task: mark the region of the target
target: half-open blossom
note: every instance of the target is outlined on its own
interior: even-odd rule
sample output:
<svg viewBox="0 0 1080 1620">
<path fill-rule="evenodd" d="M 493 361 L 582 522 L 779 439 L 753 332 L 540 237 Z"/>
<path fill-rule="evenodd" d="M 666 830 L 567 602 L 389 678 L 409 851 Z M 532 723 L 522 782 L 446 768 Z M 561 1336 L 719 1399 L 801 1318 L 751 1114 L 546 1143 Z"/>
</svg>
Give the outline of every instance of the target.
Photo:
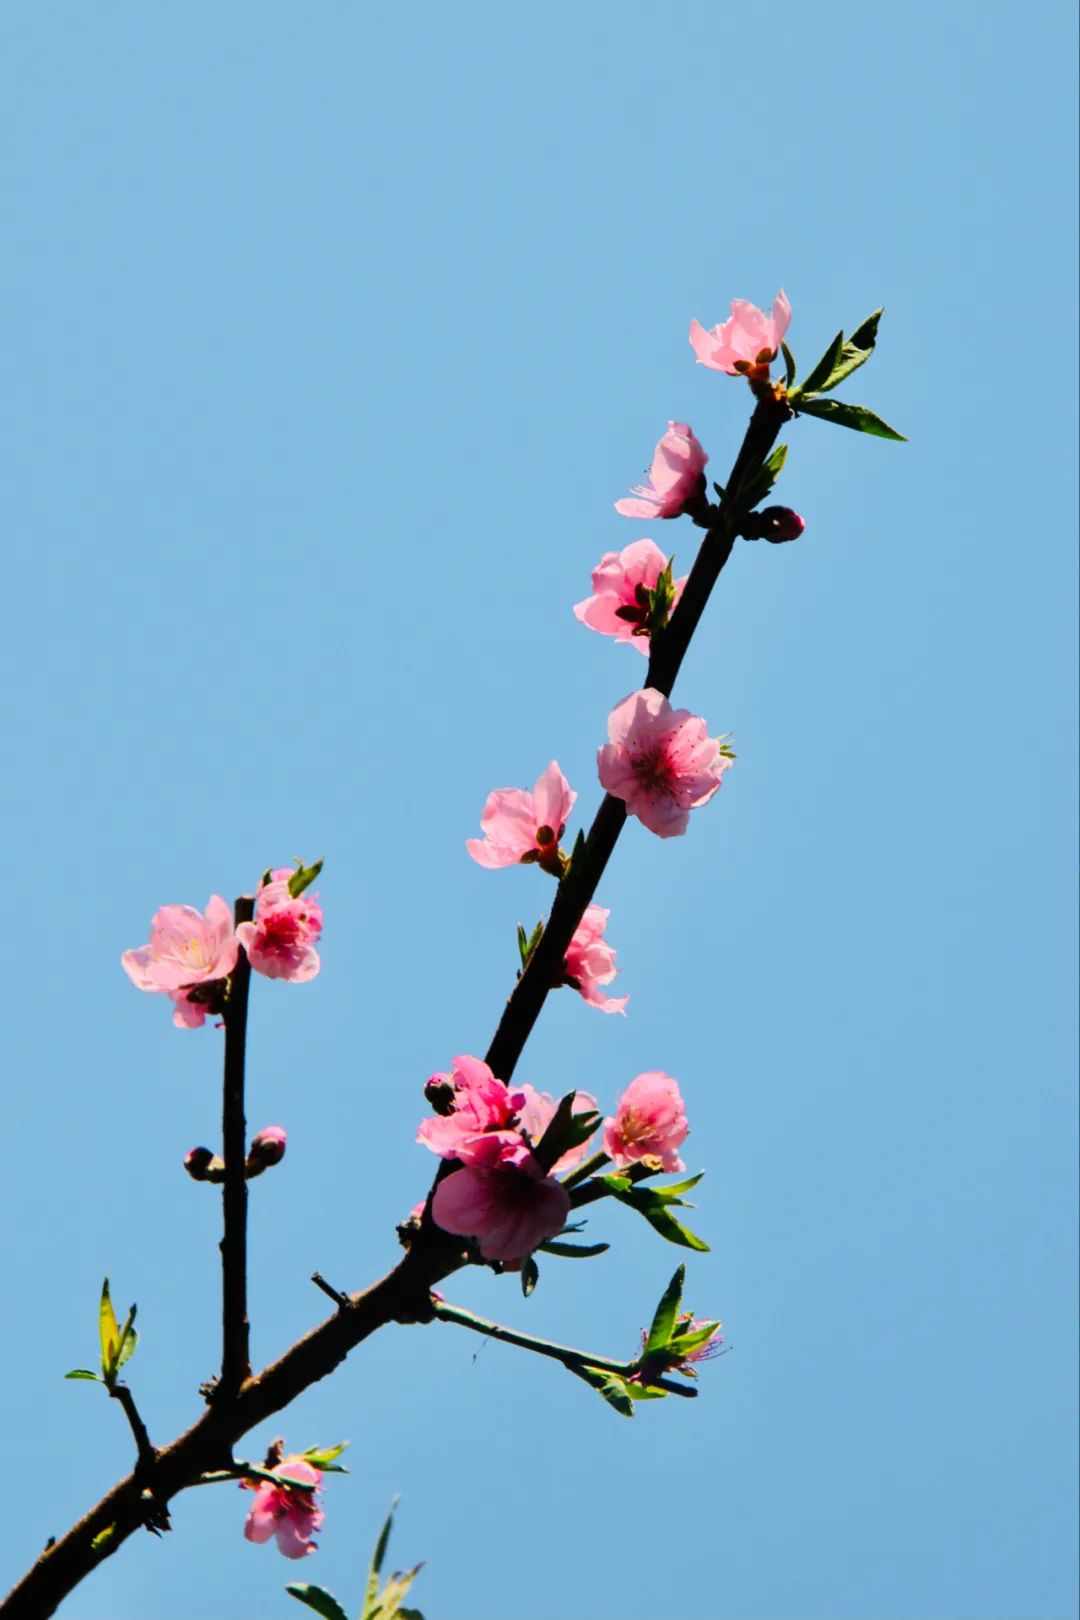
<svg viewBox="0 0 1080 1620">
<path fill-rule="evenodd" d="M 714 795 L 732 761 L 719 738 L 709 738 L 705 721 L 686 710 L 675 710 L 658 690 L 647 688 L 631 695 L 613 709 L 608 719 L 609 742 L 598 751 L 599 780 L 607 791 L 624 800 L 629 813 L 637 816 L 651 831 L 664 838 L 686 833 L 690 809 L 702 805 Z"/>
<path fill-rule="evenodd" d="M 200 1027 L 205 1021 L 207 1010 L 219 1010 L 223 983 L 235 966 L 239 949 L 230 908 L 221 896 L 211 895 L 204 915 L 191 906 L 171 904 L 162 907 L 153 915 L 149 944 L 123 952 L 120 963 L 138 989 L 168 995 L 174 1004 L 174 1023 L 181 1027 Z"/>
<path fill-rule="evenodd" d="M 664 1171 L 677 1171 L 685 1168 L 678 1152 L 689 1131 L 683 1100 L 677 1082 L 662 1071 L 648 1071 L 637 1076 L 620 1097 L 613 1117 L 605 1120 L 602 1141 L 604 1151 L 620 1170 L 645 1157 L 651 1156 L 660 1158 Z"/>
<path fill-rule="evenodd" d="M 323 912 L 316 895 L 305 889 L 295 898 L 289 891 L 289 881 L 295 874 L 293 868 L 280 868 L 272 871 L 260 885 L 256 896 L 254 921 L 240 924 L 235 931 L 249 958 L 252 968 L 266 976 L 296 982 L 308 982 L 320 971 L 320 959 L 315 946 L 323 928 Z"/>
<path fill-rule="evenodd" d="M 633 1382 L 648 1383 L 651 1378 L 675 1369 L 692 1378 L 698 1377 L 695 1364 L 713 1358 L 722 1353 L 723 1342 L 722 1323 L 716 1320 L 692 1318 L 691 1313 L 685 1312 L 677 1317 L 672 1337 L 667 1348 L 642 1357 L 640 1370 L 631 1377 Z M 643 1352 L 648 1342 L 648 1331 L 643 1329 L 641 1336 Z M 682 1347 L 688 1341 L 692 1347 L 688 1350 Z M 695 1338 L 701 1341 L 695 1344 Z"/>
<path fill-rule="evenodd" d="M 509 1133 L 497 1132 L 478 1138 L 472 1145 L 473 1161 L 446 1177 L 435 1189 L 432 1204 L 432 1218 L 444 1231 L 476 1239 L 484 1259 L 513 1265 L 532 1252 L 542 1241 L 555 1236 L 564 1227 L 570 1208 L 570 1196 L 558 1179 L 546 1174 L 520 1137 L 514 1146 Z"/>
<path fill-rule="evenodd" d="M 623 515 L 643 519 L 677 517 L 700 491 L 702 476 L 708 457 L 687 423 L 670 421 L 666 432 L 656 447 L 647 483 L 633 488 L 631 497 L 622 498 L 615 503 L 615 509 Z"/>
<path fill-rule="evenodd" d="M 512 1126 L 525 1100 L 523 1091 L 509 1089 L 483 1061 L 468 1055 L 459 1055 L 453 1059 L 452 1072 L 431 1077 L 435 1081 L 453 1086 L 453 1105 L 450 1112 L 425 1119 L 419 1126 L 416 1139 L 442 1158 L 459 1158 L 464 1144 L 477 1135 L 491 1131 L 500 1131 Z"/>
<path fill-rule="evenodd" d="M 770 362 L 775 358 L 788 327 L 791 316 L 790 304 L 781 289 L 769 314 L 743 299 L 732 300 L 730 319 L 707 332 L 695 318 L 690 325 L 690 342 L 700 364 L 733 375 L 750 373 L 767 376 Z"/>
<path fill-rule="evenodd" d="M 499 868 L 523 862 L 538 861 L 554 870 L 558 863 L 558 844 L 576 797 L 556 761 L 552 761 L 538 779 L 532 792 L 520 789 L 495 789 L 488 797 L 481 816 L 483 839 L 467 839 L 467 849 L 476 863 L 488 868 Z"/>
<path fill-rule="evenodd" d="M 291 1559 L 298 1559 L 315 1552 L 317 1548 L 312 1538 L 323 1522 L 324 1512 L 315 1502 L 323 1473 L 301 1457 L 293 1455 L 285 1458 L 271 1472 L 279 1483 L 266 1480 L 244 1482 L 244 1487 L 256 1491 L 255 1500 L 247 1516 L 244 1528 L 245 1539 L 261 1544 L 275 1535 L 280 1553 Z M 315 1488 L 309 1490 L 290 1488 L 290 1482 Z"/>
<path fill-rule="evenodd" d="M 518 1121 L 519 1127 L 534 1145 L 541 1139 L 553 1119 L 558 1106 L 556 1099 L 550 1093 L 537 1091 L 528 1083 L 523 1083 L 520 1089 L 525 1098 Z M 550 1173 L 555 1175 L 571 1171 L 580 1163 L 590 1148 L 587 1141 L 565 1152 L 552 1166 Z M 600 1110 L 596 1098 L 586 1092 L 577 1090 L 571 1111 L 575 1115 Z"/>
<path fill-rule="evenodd" d="M 629 997 L 614 998 L 605 996 L 601 987 L 610 984 L 617 974 L 615 950 L 603 938 L 610 910 L 591 903 L 586 909 L 569 945 L 564 962 L 564 983 L 578 990 L 586 1001 L 607 1013 L 624 1013 Z"/>
<path fill-rule="evenodd" d="M 587 626 L 620 642 L 629 641 L 647 657 L 651 639 L 643 631 L 649 616 L 648 593 L 655 591 L 659 580 L 667 565 L 667 558 L 651 539 L 645 538 L 631 543 L 620 552 L 607 552 L 591 574 L 594 595 L 574 605 L 574 615 Z M 685 585 L 687 575 L 675 581 L 671 605 L 677 603 Z"/>
</svg>

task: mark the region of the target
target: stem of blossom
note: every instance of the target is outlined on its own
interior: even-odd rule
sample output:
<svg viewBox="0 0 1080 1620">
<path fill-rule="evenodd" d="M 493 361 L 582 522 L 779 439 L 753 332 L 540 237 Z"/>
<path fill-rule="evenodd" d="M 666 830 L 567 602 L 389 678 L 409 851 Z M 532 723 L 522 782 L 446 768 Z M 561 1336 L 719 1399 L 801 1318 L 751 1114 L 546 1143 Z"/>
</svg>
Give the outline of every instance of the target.
<svg viewBox="0 0 1080 1620">
<path fill-rule="evenodd" d="M 152 1466 L 155 1461 L 156 1454 L 145 1425 L 138 1411 L 131 1390 L 121 1382 L 108 1386 L 108 1395 L 118 1401 L 126 1416 L 136 1444 L 138 1465 L 144 1469 Z"/>
<path fill-rule="evenodd" d="M 479 1316 L 467 1310 L 439 1301 L 433 1301 L 435 1318 L 462 1326 L 501 1342 L 507 1343 L 556 1360 L 572 1369 L 588 1367 L 611 1372 L 628 1379 L 637 1369 L 636 1363 L 620 1362 L 575 1350 L 509 1328 Z M 698 1392 L 691 1387 L 669 1379 L 650 1379 L 650 1385 L 693 1399 Z"/>
<path fill-rule="evenodd" d="M 222 1290 L 222 1373 L 215 1399 L 234 1394 L 251 1374 L 246 1289 L 247 1216 L 245 1081 L 246 1030 L 251 967 L 241 946 L 231 977 L 224 1015 L 225 1033 L 222 1140 L 225 1171 L 223 1183 Z M 254 897 L 241 895 L 234 905 L 234 924 L 250 921 L 254 914 Z"/>
<path fill-rule="evenodd" d="M 609 1156 L 603 1152 L 598 1152 L 587 1159 L 572 1172 L 561 1179 L 564 1189 L 570 1190 L 610 1162 Z"/>
<path fill-rule="evenodd" d="M 508 1082 L 549 992 L 561 982 L 567 948 L 591 901 L 626 819 L 625 803 L 609 794 L 602 800 L 586 839 L 584 850 L 560 883 L 550 915 L 539 942 L 507 1002 L 485 1059 L 496 1075 Z M 716 581 L 731 554 L 737 536 L 722 504 L 713 526 L 707 530 L 683 592 L 666 629 L 653 639 L 644 686 L 654 688 L 669 698 L 682 661 Z M 758 400 L 726 486 L 733 491 L 744 476 L 764 462 L 792 411 L 786 401 L 769 397 Z"/>
</svg>

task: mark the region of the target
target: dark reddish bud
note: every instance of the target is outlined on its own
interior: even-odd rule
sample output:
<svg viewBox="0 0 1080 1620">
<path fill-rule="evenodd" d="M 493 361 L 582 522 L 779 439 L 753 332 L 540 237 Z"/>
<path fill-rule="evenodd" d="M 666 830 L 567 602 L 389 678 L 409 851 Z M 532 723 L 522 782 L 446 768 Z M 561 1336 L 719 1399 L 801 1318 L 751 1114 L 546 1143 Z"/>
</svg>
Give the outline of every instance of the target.
<svg viewBox="0 0 1080 1620">
<path fill-rule="evenodd" d="M 748 540 L 764 539 L 774 544 L 797 540 L 805 530 L 805 522 L 799 514 L 787 507 L 773 506 L 750 514 L 744 519 L 741 531 L 742 537 Z"/>
<path fill-rule="evenodd" d="M 431 1076 L 424 1088 L 424 1095 L 435 1114 L 446 1117 L 454 1111 L 455 1088 L 449 1076 L 444 1073 L 438 1073 Z"/>
<path fill-rule="evenodd" d="M 184 1167 L 191 1178 L 197 1181 L 219 1181 L 223 1179 L 224 1171 L 224 1162 L 205 1147 L 199 1146 L 191 1149 L 184 1157 Z"/>
</svg>

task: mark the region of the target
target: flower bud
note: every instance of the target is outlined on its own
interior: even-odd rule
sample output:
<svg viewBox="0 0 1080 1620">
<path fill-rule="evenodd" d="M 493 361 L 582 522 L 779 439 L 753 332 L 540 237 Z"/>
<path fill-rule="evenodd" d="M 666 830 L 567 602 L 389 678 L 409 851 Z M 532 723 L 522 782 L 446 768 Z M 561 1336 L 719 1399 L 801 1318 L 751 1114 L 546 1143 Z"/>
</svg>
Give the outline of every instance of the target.
<svg viewBox="0 0 1080 1620">
<path fill-rule="evenodd" d="M 447 1073 L 436 1073 L 429 1078 L 424 1088 L 425 1098 L 435 1113 L 443 1117 L 449 1116 L 454 1110 L 455 1098 L 455 1087 Z"/>
<path fill-rule="evenodd" d="M 781 543 L 796 540 L 805 531 L 805 522 L 798 513 L 787 507 L 773 506 L 750 514 L 744 520 L 741 531 L 742 537 L 749 540 L 764 539 L 772 543 Z"/>
<path fill-rule="evenodd" d="M 184 1168 L 192 1179 L 198 1181 L 219 1181 L 223 1179 L 224 1171 L 224 1162 L 204 1146 L 197 1146 L 188 1151 L 184 1159 Z"/>
<path fill-rule="evenodd" d="M 285 1129 L 279 1126 L 269 1126 L 260 1130 L 252 1140 L 246 1164 L 246 1173 L 249 1178 L 262 1173 L 266 1169 L 280 1162 L 285 1152 L 287 1137 Z"/>
</svg>

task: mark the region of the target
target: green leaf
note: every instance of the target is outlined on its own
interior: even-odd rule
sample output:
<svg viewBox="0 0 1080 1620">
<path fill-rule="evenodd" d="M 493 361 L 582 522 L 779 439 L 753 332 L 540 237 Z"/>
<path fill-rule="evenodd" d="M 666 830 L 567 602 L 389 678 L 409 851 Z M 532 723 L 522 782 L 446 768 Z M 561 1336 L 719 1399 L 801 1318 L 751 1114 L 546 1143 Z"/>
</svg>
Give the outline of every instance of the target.
<svg viewBox="0 0 1080 1620">
<path fill-rule="evenodd" d="M 692 1352 L 708 1342 L 721 1327 L 721 1322 L 717 1320 L 704 1323 L 701 1327 L 674 1334 L 668 1342 L 667 1348 L 677 1360 L 683 1360 Z"/>
<path fill-rule="evenodd" d="M 698 1185 L 704 1176 L 705 1172 L 700 1172 L 682 1181 L 664 1186 L 654 1186 L 649 1189 L 654 1196 L 666 1201 L 681 1203 L 685 1202 L 680 1195 Z"/>
<path fill-rule="evenodd" d="M 409 1607 L 398 1608 L 396 1620 L 424 1620 L 424 1616 L 419 1610 Z"/>
<path fill-rule="evenodd" d="M 99 1374 L 86 1369 L 75 1369 L 66 1373 L 63 1377 L 67 1380 L 90 1380 L 98 1382 L 103 1381 Z"/>
<path fill-rule="evenodd" d="M 821 391 L 829 391 L 868 360 L 872 354 L 876 341 L 877 328 L 883 311 L 879 309 L 869 317 L 845 343 L 837 364 Z"/>
<path fill-rule="evenodd" d="M 401 1600 L 407 1595 L 416 1576 L 423 1567 L 422 1562 L 407 1571 L 393 1573 L 388 1579 L 380 1596 L 378 1614 L 379 1620 L 397 1620 L 401 1613 Z"/>
<path fill-rule="evenodd" d="M 593 1245 L 579 1245 L 560 1242 L 556 1240 L 547 1240 L 539 1243 L 539 1249 L 546 1253 L 565 1258 L 580 1259 L 596 1256 L 609 1250 L 610 1245 L 606 1243 L 600 1243 Z"/>
<path fill-rule="evenodd" d="M 136 1307 L 134 1304 L 130 1309 L 121 1331 L 115 1366 L 117 1371 L 129 1361 L 137 1346 L 139 1337 L 133 1326 L 136 1314 Z"/>
<path fill-rule="evenodd" d="M 575 1367 L 569 1369 L 600 1393 L 605 1400 L 622 1416 L 633 1417 L 633 1399 L 627 1388 L 627 1381 L 619 1375 L 587 1366 Z"/>
<path fill-rule="evenodd" d="M 874 413 L 864 406 L 847 404 L 839 401 L 818 398 L 810 400 L 801 399 L 797 406 L 798 412 L 836 423 L 857 431 L 899 442 L 907 442 L 906 437 L 893 429 Z"/>
<path fill-rule="evenodd" d="M 520 1275 L 521 1290 L 524 1297 L 529 1297 L 537 1285 L 539 1278 L 539 1268 L 533 1256 L 529 1254 L 521 1264 Z"/>
<path fill-rule="evenodd" d="M 556 1162 L 566 1153 L 581 1145 L 593 1135 L 600 1124 L 602 1116 L 594 1110 L 572 1112 L 577 1092 L 571 1091 L 563 1097 L 543 1134 L 533 1146 L 533 1154 L 544 1169 L 549 1172 Z"/>
<path fill-rule="evenodd" d="M 840 330 L 828 349 L 798 389 L 796 394 L 799 398 L 813 394 L 827 386 L 834 370 L 839 363 L 844 345 L 844 333 Z"/>
<path fill-rule="evenodd" d="M 517 925 L 517 940 L 522 969 L 527 965 L 528 956 L 527 952 L 528 944 L 528 939 L 523 925 L 519 922 Z"/>
<path fill-rule="evenodd" d="M 387 1517 L 377 1539 L 373 1553 L 369 1574 L 369 1578 L 380 1574 L 385 1557 L 392 1528 L 394 1514 L 400 1498 L 395 1496 L 392 1501 Z"/>
<path fill-rule="evenodd" d="M 796 375 L 796 362 L 786 342 L 781 342 L 781 348 L 785 363 L 786 372 L 785 385 L 790 390 L 795 381 Z"/>
<path fill-rule="evenodd" d="M 746 475 L 739 485 L 732 501 L 736 516 L 741 516 L 753 509 L 771 492 L 787 457 L 787 445 L 778 445 L 763 464 Z"/>
<path fill-rule="evenodd" d="M 119 1326 L 109 1293 L 109 1282 L 107 1276 L 103 1283 L 99 1309 L 99 1330 L 102 1370 L 103 1377 L 113 1376 L 119 1347 Z"/>
<path fill-rule="evenodd" d="M 685 1278 L 685 1266 L 680 1264 L 658 1303 L 642 1354 L 647 1356 L 666 1348 L 670 1340 L 678 1315 Z"/>
<path fill-rule="evenodd" d="M 701 1252 L 708 1252 L 710 1246 L 687 1229 L 673 1216 L 663 1200 L 653 1190 L 640 1187 L 631 1187 L 628 1192 L 614 1192 L 618 1199 L 638 1211 L 660 1235 L 670 1242 Z"/>
<path fill-rule="evenodd" d="M 291 897 L 296 898 L 301 894 L 317 879 L 324 865 L 322 858 L 309 867 L 305 867 L 298 859 L 297 864 L 297 870 L 289 877 L 287 887 Z"/>
<path fill-rule="evenodd" d="M 346 1450 L 350 1442 L 342 1442 L 335 1446 L 327 1448 L 310 1448 L 299 1455 L 311 1465 L 323 1471 L 340 1472 L 344 1473 L 349 1471 L 336 1463 L 336 1459 Z"/>
<path fill-rule="evenodd" d="M 327 1620 L 349 1620 L 345 1610 L 331 1594 L 323 1588 L 307 1583 L 289 1583 L 284 1590 Z"/>
</svg>

